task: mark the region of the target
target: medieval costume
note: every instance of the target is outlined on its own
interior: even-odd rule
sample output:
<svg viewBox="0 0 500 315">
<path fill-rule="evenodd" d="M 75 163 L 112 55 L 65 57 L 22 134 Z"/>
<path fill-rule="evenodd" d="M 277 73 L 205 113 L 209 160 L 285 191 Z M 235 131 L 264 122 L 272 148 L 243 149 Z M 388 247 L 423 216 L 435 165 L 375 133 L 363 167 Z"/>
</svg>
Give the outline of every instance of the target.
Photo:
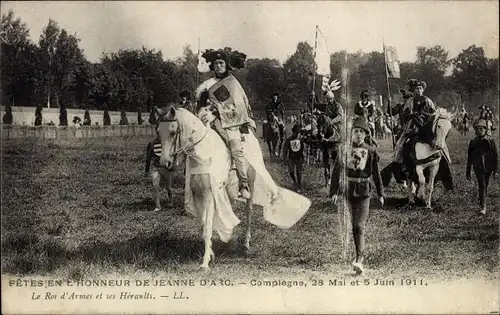
<svg viewBox="0 0 500 315">
<path fill-rule="evenodd" d="M 391 114 L 394 116 L 398 115 L 398 123 L 399 129 L 397 133 L 396 138 L 397 140 L 402 134 L 402 129 L 408 122 L 411 118 L 411 106 L 405 106 L 408 100 L 412 98 L 413 94 L 407 90 L 403 89 L 400 89 L 400 93 L 402 94 L 403 99 L 403 103 L 399 103 L 392 107 L 389 99 L 388 104 L 387 113 Z"/>
<path fill-rule="evenodd" d="M 213 123 L 213 127 L 225 140 L 230 149 L 231 155 L 235 164 L 236 172 L 238 176 L 241 196 L 246 199 L 250 199 L 250 189 L 248 185 L 247 169 L 242 144 L 243 134 L 249 134 L 249 126 L 255 130 L 256 126 L 252 116 L 250 105 L 247 96 L 238 80 L 229 72 L 233 67 L 240 68 L 244 67 L 244 60 L 247 56 L 241 53 L 222 50 L 208 50 L 201 56 L 208 62 L 210 62 L 210 68 L 214 73 L 215 76 L 203 82 L 196 90 L 196 96 L 198 100 L 202 100 L 202 93 L 204 93 L 206 103 L 200 106 L 209 106 L 211 110 L 217 118 Z"/>
<path fill-rule="evenodd" d="M 302 180 L 302 171 L 304 160 L 304 144 L 301 138 L 299 125 L 295 124 L 292 129 L 292 135 L 288 138 L 285 141 L 283 156 L 284 162 L 287 163 L 290 176 L 295 186 L 298 190 L 301 186 Z"/>
<path fill-rule="evenodd" d="M 498 169 L 498 154 L 495 142 L 491 137 L 486 134 L 487 126 L 487 122 L 481 119 L 477 121 L 474 127 L 476 131 L 477 137 L 470 141 L 468 149 L 468 154 L 466 172 L 467 179 L 471 180 L 471 169 L 473 169 L 478 181 L 479 191 L 479 200 L 481 209 L 480 214 L 486 214 L 486 210 L 485 199 L 489 183 L 490 176 L 497 173 Z"/>
<path fill-rule="evenodd" d="M 402 136 L 398 139 L 395 150 L 394 161 L 398 163 L 403 163 L 403 157 L 410 157 L 409 150 L 414 144 L 415 137 L 419 130 L 427 121 L 431 115 L 435 113 L 435 109 L 434 104 L 431 99 L 423 95 L 426 85 L 424 81 L 417 82 L 416 80 L 411 80 L 408 82 L 409 90 L 414 95 L 407 99 L 402 110 L 404 114 L 406 122 L 403 128 Z"/>
<path fill-rule="evenodd" d="M 160 160 L 162 151 L 162 146 L 158 135 L 154 140 L 148 143 L 146 151 L 146 158 L 145 175 L 150 177 L 153 183 L 153 187 L 155 192 L 156 201 L 156 207 L 154 211 L 161 211 L 160 196 L 160 191 L 161 183 L 164 182 L 168 191 L 170 200 L 172 203 L 171 178 L 172 180 L 171 172 L 168 171 L 166 167 L 160 164 Z"/>
<path fill-rule="evenodd" d="M 368 137 L 366 137 L 366 142 L 371 145 L 376 145 L 376 141 L 374 140 L 375 126 L 375 103 L 371 100 L 369 100 L 369 94 L 368 90 L 362 90 L 361 95 L 360 93 L 361 100 L 356 104 L 354 108 L 354 112 L 358 117 L 362 117 L 366 121 L 368 126 L 369 126 L 370 132 Z"/>
<path fill-rule="evenodd" d="M 402 127 L 402 133 L 396 144 L 395 151 L 393 157 L 393 161 L 381 171 L 384 186 L 388 186 L 393 175 L 399 183 L 410 176 L 414 176 L 415 155 L 414 148 L 418 136 L 423 136 L 419 131 L 424 125 L 429 122 L 436 110 L 431 99 L 422 94 L 426 87 L 425 82 L 412 79 L 407 83 L 410 93 L 399 113 L 405 123 Z M 446 142 L 441 150 L 442 156 L 440 163 L 439 170 L 435 180 L 436 183 L 441 181 L 446 190 L 452 190 L 454 186 L 452 176 L 450 154 Z M 422 139 L 419 141 L 426 142 L 430 142 L 430 139 Z"/>
<path fill-rule="evenodd" d="M 268 122 L 272 122 L 273 119 L 277 118 L 279 133 L 281 139 L 283 139 L 285 134 L 285 127 L 284 108 L 283 103 L 279 99 L 279 93 L 273 93 L 271 102 L 267 104 L 265 108 L 267 120 Z M 265 133 L 263 131 L 263 138 Z"/>
<path fill-rule="evenodd" d="M 369 145 L 364 141 L 364 137 L 368 136 L 370 132 L 369 128 L 364 118 L 359 117 L 354 120 L 352 127 L 353 136 L 352 141 L 347 153 L 347 163 L 341 163 L 340 159 L 335 163 L 332 173 L 330 191 L 330 197 L 335 197 L 341 193 L 342 184 L 341 181 L 341 174 L 346 173 L 346 199 L 348 207 L 351 212 L 352 224 L 354 240 L 356 251 L 356 258 L 352 265 L 354 269 L 358 274 L 363 272 L 363 265 L 365 242 L 364 232 L 369 213 L 370 203 L 370 198 L 372 194 L 372 184 L 370 179 L 373 180 L 379 200 L 383 203 L 383 198 L 384 194 L 381 177 L 379 170 L 379 156 L 375 148 Z M 344 171 L 340 168 L 346 168 Z"/>
<path fill-rule="evenodd" d="M 189 99 L 189 92 L 187 91 L 182 91 L 179 96 L 180 96 L 181 99 L 177 107 L 184 108 L 195 114 L 196 109 L 195 108 L 195 104 L 192 103 Z"/>
</svg>

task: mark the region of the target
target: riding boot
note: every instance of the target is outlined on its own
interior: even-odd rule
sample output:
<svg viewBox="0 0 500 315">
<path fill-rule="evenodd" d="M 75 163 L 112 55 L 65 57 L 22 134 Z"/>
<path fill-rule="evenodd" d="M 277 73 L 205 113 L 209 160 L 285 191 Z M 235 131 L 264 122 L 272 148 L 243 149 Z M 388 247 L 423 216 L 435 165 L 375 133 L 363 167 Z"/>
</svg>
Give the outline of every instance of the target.
<svg viewBox="0 0 500 315">
<path fill-rule="evenodd" d="M 247 171 L 245 158 L 243 153 L 243 149 L 241 135 L 239 131 L 238 127 L 232 127 L 227 129 L 229 137 L 229 145 L 231 156 L 234 161 L 236 169 L 237 176 L 239 180 L 239 191 L 243 199 L 250 199 L 250 191 L 248 181 Z"/>
</svg>

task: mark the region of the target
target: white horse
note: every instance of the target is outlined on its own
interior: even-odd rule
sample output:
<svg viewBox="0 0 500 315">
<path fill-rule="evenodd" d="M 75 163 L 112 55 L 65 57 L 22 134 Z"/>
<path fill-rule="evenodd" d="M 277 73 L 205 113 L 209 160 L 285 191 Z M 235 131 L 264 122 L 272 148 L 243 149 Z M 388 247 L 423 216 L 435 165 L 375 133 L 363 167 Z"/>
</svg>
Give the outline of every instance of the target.
<svg viewBox="0 0 500 315">
<path fill-rule="evenodd" d="M 166 110 L 156 109 L 159 116 L 158 129 L 163 148 L 160 163 L 168 168 L 173 166 L 178 155 L 186 155 L 185 210 L 198 218 L 203 227 L 204 252 L 202 268 L 209 269 L 209 262 L 216 257 L 212 249 L 212 230 L 216 229 L 221 240 L 227 243 L 232 237 L 234 228 L 240 221 L 235 215 L 232 208 L 238 197 L 238 183 L 235 170 L 231 170 L 231 159 L 229 150 L 219 135 L 211 128 L 205 125 L 192 113 L 182 108 L 176 109 L 172 106 Z M 261 150 L 254 132 L 244 135 L 243 150 L 248 163 L 248 175 L 251 198 L 246 201 L 246 209 L 247 219 L 244 246 L 247 251 L 250 247 L 253 204 L 262 205 L 264 212 L 264 219 L 282 228 L 288 228 L 294 225 L 306 212 L 309 208 L 311 203 L 307 198 L 277 186 L 265 168 Z M 212 115 L 207 109 L 203 107 L 198 115 Z"/>
<path fill-rule="evenodd" d="M 446 139 L 452 126 L 452 121 L 457 113 L 449 113 L 445 108 L 438 108 L 434 115 L 432 120 L 426 125 L 422 127 L 422 134 L 431 136 L 431 145 L 426 141 L 418 139 L 414 146 L 416 155 L 415 170 L 418 177 L 418 184 L 417 197 L 422 200 L 425 200 L 427 208 L 431 208 L 431 200 L 434 187 L 434 181 L 439 169 L 441 160 L 444 156 L 449 162 L 449 154 L 446 143 Z M 413 181 L 411 175 L 407 184 L 409 202 L 414 204 L 413 191 Z M 426 171 L 428 173 L 426 178 Z M 428 184 L 426 187 L 426 181 Z"/>
</svg>

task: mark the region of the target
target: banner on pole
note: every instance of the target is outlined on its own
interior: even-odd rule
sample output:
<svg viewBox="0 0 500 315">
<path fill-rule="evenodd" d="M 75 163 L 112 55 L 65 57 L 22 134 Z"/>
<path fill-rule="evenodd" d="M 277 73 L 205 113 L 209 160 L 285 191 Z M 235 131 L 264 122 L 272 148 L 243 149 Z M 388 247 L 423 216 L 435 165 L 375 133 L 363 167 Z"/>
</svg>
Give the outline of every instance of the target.
<svg viewBox="0 0 500 315">
<path fill-rule="evenodd" d="M 197 68 L 200 73 L 206 73 L 210 72 L 210 70 L 209 63 L 202 57 L 202 53 L 200 49 L 199 48 L 198 57 L 198 63 Z"/>
<path fill-rule="evenodd" d="M 316 56 L 315 61 L 317 65 L 317 74 L 330 78 L 330 53 L 328 47 L 327 42 L 325 38 L 319 29 L 317 41 Z"/>
<path fill-rule="evenodd" d="M 389 46 L 385 46 L 385 54 L 387 69 L 390 78 L 400 78 L 400 70 L 398 58 L 397 53 L 395 47 Z"/>
</svg>

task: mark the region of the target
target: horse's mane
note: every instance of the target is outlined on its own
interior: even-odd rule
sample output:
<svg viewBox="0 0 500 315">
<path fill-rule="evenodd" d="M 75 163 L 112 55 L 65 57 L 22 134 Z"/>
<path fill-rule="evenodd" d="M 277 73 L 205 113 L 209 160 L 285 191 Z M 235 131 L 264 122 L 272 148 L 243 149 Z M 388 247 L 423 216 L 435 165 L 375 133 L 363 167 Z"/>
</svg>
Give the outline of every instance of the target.
<svg viewBox="0 0 500 315">
<path fill-rule="evenodd" d="M 436 118 L 439 117 L 447 119 L 452 120 L 454 115 L 452 112 L 450 112 L 445 108 L 438 107 L 436 111 L 435 116 Z"/>
<path fill-rule="evenodd" d="M 181 133 L 181 138 L 185 140 L 189 139 L 193 142 L 203 135 L 206 128 L 205 126 L 199 118 L 188 110 L 183 108 L 176 108 L 175 115 L 180 127 Z M 189 129 L 191 131 L 189 134 Z"/>
</svg>

